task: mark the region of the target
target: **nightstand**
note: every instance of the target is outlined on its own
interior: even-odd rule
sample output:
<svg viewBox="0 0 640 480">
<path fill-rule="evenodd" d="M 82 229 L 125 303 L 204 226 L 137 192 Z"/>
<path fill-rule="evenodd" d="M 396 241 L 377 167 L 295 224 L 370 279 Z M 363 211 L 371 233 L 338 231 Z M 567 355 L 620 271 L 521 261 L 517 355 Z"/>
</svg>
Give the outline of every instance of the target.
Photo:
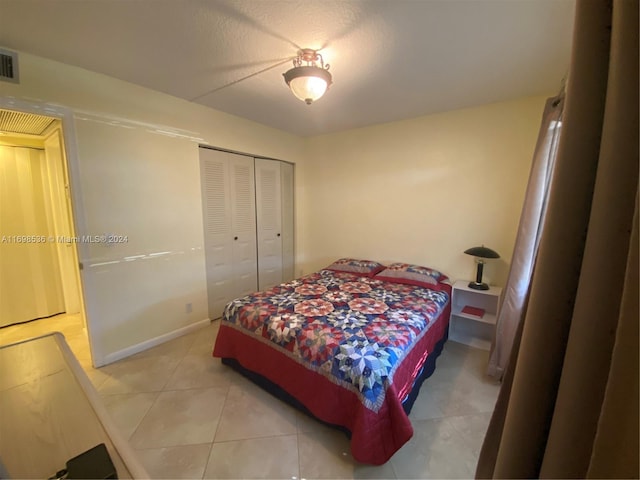
<svg viewBox="0 0 640 480">
<path fill-rule="evenodd" d="M 452 300 L 449 330 L 449 339 L 461 343 L 474 347 L 489 350 L 493 339 L 495 327 L 502 291 L 501 287 L 492 286 L 487 290 L 476 290 L 469 287 L 469 281 L 459 280 L 454 283 L 452 290 Z"/>
</svg>

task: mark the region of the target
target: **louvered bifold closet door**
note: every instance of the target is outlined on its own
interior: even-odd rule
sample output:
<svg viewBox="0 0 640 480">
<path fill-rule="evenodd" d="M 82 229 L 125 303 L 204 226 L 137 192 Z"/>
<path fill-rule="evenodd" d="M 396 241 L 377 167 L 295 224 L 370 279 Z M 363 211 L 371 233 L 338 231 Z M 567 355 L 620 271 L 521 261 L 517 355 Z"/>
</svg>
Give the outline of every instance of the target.
<svg viewBox="0 0 640 480">
<path fill-rule="evenodd" d="M 281 178 L 282 232 L 282 281 L 287 282 L 293 280 L 295 276 L 294 267 L 295 254 L 294 245 L 294 167 L 291 163 L 281 162 Z"/>
<path fill-rule="evenodd" d="M 231 162 L 231 186 L 233 237 L 233 272 L 234 284 L 233 299 L 255 292 L 257 288 L 257 253 L 254 167 L 253 158 L 236 154 Z"/>
<path fill-rule="evenodd" d="M 281 182 L 280 161 L 255 158 L 256 193 L 257 231 L 258 243 L 258 275 L 259 289 L 264 290 L 283 282 L 282 269 L 282 237 Z"/>
<path fill-rule="evenodd" d="M 231 300 L 256 289 L 257 285 L 256 233 L 255 226 L 253 166 L 253 158 L 200 147 L 201 178 L 203 205 L 204 237 L 209 313 L 211 319 L 219 318 L 226 304 Z"/>
</svg>

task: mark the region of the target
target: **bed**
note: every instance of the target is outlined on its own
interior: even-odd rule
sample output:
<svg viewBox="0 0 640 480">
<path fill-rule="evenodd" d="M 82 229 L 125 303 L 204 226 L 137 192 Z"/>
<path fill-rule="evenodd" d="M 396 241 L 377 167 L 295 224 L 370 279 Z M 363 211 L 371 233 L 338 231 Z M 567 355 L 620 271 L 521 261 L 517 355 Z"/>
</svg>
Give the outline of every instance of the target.
<svg viewBox="0 0 640 480">
<path fill-rule="evenodd" d="M 369 260 L 341 259 L 324 269 L 284 284 L 231 301 L 225 308 L 212 355 L 234 367 L 265 388 L 325 423 L 342 428 L 350 437 L 351 452 L 356 461 L 377 465 L 385 463 L 414 434 L 408 415 L 422 382 L 434 371 L 435 361 L 447 338 L 451 288 L 446 276 L 431 268 L 401 263 L 385 266 Z"/>
</svg>

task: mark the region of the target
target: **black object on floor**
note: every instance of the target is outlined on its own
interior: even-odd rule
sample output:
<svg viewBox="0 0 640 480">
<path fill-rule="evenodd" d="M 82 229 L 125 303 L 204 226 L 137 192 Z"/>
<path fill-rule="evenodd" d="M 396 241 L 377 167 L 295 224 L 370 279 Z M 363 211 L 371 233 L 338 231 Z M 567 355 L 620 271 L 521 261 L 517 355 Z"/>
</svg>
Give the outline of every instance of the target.
<svg viewBox="0 0 640 480">
<path fill-rule="evenodd" d="M 67 473 L 65 478 L 70 479 L 118 479 L 117 473 L 115 468 L 104 443 L 102 443 L 67 461 L 66 466 Z"/>
</svg>

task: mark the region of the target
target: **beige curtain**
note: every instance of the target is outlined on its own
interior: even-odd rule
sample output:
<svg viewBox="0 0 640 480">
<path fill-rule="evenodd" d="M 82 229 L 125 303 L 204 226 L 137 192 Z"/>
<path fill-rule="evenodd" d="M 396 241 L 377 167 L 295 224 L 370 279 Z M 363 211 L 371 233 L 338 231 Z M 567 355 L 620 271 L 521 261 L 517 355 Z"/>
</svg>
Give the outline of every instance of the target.
<svg viewBox="0 0 640 480">
<path fill-rule="evenodd" d="M 548 196 L 555 164 L 560 133 L 564 99 L 564 92 L 556 98 L 547 99 L 533 160 L 510 268 L 509 274 L 497 320 L 494 340 L 491 349 L 487 374 L 498 379 L 503 377 L 505 367 L 508 362 L 515 334 L 522 317 L 542 233 L 548 202 Z"/>
<path fill-rule="evenodd" d="M 480 456 L 476 474 L 477 478 L 638 478 L 638 247 L 638 67 L 638 2 L 634 0 L 577 0 L 574 39 L 562 129 L 546 220 L 523 318 L 516 333 L 511 358 Z"/>
</svg>

